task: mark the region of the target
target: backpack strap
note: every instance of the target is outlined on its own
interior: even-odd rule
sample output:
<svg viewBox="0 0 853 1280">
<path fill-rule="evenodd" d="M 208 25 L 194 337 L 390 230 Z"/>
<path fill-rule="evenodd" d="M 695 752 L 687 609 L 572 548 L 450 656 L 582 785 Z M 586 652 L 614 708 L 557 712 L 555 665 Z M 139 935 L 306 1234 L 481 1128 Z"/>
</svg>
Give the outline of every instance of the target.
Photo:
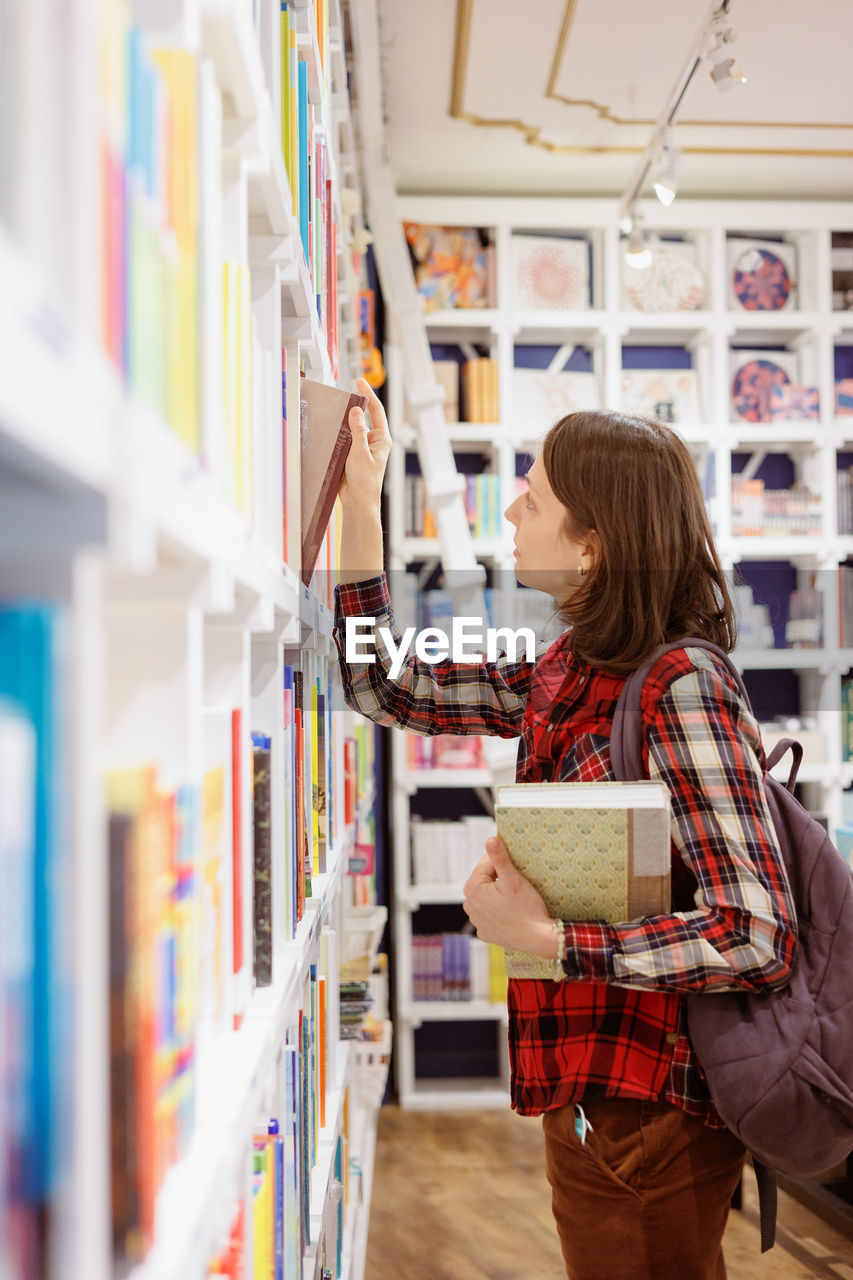
<svg viewBox="0 0 853 1280">
<path fill-rule="evenodd" d="M 753 1154 L 752 1161 L 757 1185 L 759 1201 L 761 1253 L 766 1252 L 774 1246 L 775 1240 L 778 1200 L 777 1178 L 774 1171 L 763 1163 Z"/>
<path fill-rule="evenodd" d="M 611 765 L 616 779 L 622 781 L 642 780 L 646 775 L 643 763 L 644 727 L 642 704 L 642 693 L 647 678 L 665 654 L 676 649 L 701 648 L 717 657 L 731 676 L 748 710 L 752 714 L 751 703 L 742 679 L 728 655 L 719 647 L 704 639 L 684 638 L 660 646 L 643 665 L 629 675 L 619 697 L 612 725 L 610 745 Z M 777 1185 L 775 1172 L 752 1156 L 759 1197 L 761 1253 L 770 1249 L 775 1241 L 777 1206 Z M 802 756 L 802 745 L 786 738 L 775 747 L 767 762 L 767 772 L 790 748 L 795 755 L 788 786 L 792 791 Z"/>
<path fill-rule="evenodd" d="M 742 678 L 728 655 L 720 648 L 707 640 L 695 638 L 684 638 L 660 645 L 645 663 L 628 676 L 618 699 L 611 730 L 610 749 L 612 769 L 617 780 L 628 781 L 644 779 L 643 756 L 644 730 L 642 704 L 642 691 L 648 676 L 666 653 L 679 649 L 700 648 L 716 656 L 726 668 L 733 680 L 748 710 L 752 713 L 751 703 Z"/>
</svg>

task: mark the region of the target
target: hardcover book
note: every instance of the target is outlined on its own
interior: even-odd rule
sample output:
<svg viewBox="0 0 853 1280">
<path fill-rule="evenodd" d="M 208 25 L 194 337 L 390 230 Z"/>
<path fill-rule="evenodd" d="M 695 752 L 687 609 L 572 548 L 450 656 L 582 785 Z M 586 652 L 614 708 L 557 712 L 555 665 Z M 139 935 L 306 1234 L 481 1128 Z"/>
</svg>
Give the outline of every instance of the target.
<svg viewBox="0 0 853 1280">
<path fill-rule="evenodd" d="M 300 425 L 302 464 L 301 473 L 302 533 L 302 579 L 306 586 L 310 581 L 341 482 L 352 439 L 349 424 L 349 411 L 355 407 L 368 408 L 366 397 L 305 378 L 300 380 Z"/>
<path fill-rule="evenodd" d="M 670 910 L 670 795 L 663 783 L 643 781 L 631 783 L 609 782 L 583 783 L 509 784 L 496 787 L 495 815 L 498 834 L 505 844 L 514 866 L 539 890 L 552 916 L 562 920 L 622 922 L 665 913 Z M 508 978 L 554 979 L 554 963 L 520 950 L 506 949 L 505 964 Z"/>
</svg>

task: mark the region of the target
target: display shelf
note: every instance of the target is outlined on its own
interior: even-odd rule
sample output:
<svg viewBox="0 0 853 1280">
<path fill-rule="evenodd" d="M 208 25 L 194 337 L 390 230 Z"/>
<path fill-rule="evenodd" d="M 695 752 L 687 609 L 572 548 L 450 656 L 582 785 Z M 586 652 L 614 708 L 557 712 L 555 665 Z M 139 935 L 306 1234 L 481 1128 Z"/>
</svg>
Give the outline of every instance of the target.
<svg viewBox="0 0 853 1280">
<path fill-rule="evenodd" d="M 337 1037 L 337 948 L 354 827 L 344 825 L 344 737 L 356 732 L 339 696 L 328 599 L 320 576 L 304 588 L 298 559 L 298 438 L 290 428 L 289 490 L 282 485 L 282 356 L 293 391 L 300 372 L 331 382 L 332 319 L 339 319 L 340 381 L 351 387 L 361 370 L 350 289 L 361 287 L 339 183 L 358 185 L 351 158 L 335 163 L 335 140 L 350 133 L 341 6 L 333 5 L 336 97 L 327 94 L 312 0 L 291 5 L 308 65 L 309 98 L 330 149 L 331 213 L 338 217 L 339 316 L 319 315 L 281 147 L 278 50 L 262 44 L 281 20 L 276 0 L 168 0 L 168 4 L 104 4 L 91 16 L 81 0 L 69 0 L 76 39 L 61 105 L 50 93 L 42 105 L 52 147 L 26 158 L 28 181 L 74 136 L 73 169 L 81 182 L 56 206 L 55 245 L 15 224 L 16 239 L 0 227 L 0 343 L 0 598 L 5 606 L 38 594 L 67 631 L 67 654 L 55 683 L 69 699 L 61 739 L 69 757 L 55 818 L 63 847 L 61 927 L 69 932 L 67 1021 L 73 1036 L 56 1054 L 57 1099 L 42 1128 L 66 1162 L 35 1211 L 50 1230 L 35 1275 L 166 1280 L 207 1275 L 239 1201 L 245 1206 L 247 1266 L 252 1264 L 252 1136 L 285 1106 L 284 1055 L 301 1015 L 321 1016 L 307 1001 L 315 967 L 329 986 L 329 1116 L 312 1179 L 311 1226 L 315 1237 L 331 1216 L 333 1143 L 340 1132 L 352 1050 Z M 285 724 L 284 668 L 294 664 L 328 696 L 324 716 L 305 705 L 306 734 L 327 725 L 327 815 L 335 836 L 300 920 L 288 854 L 296 795 L 293 717 Z M 263 902 L 264 819 L 252 811 L 260 786 L 249 734 L 269 738 L 269 800 L 272 982 L 266 987 L 263 921 L 254 934 L 253 894 Z M 11 27 L 12 44 L 34 39 L 33 82 L 66 55 L 62 27 L 41 31 L 29 18 Z M 133 812 L 116 812 L 113 788 L 118 773 L 151 789 Z M 309 738 L 300 776 L 310 824 L 318 776 Z M 115 818 L 143 826 L 118 848 L 112 845 Z M 116 951 L 132 970 L 133 999 L 117 985 Z M 205 783 L 222 772 L 219 808 L 207 812 Z M 116 1178 L 116 1210 L 140 1215 L 113 1228 L 110 1178 Z M 352 1219 L 359 1242 L 366 1238 L 367 1202 Z M 282 509 L 291 516 L 286 563 L 282 559 Z M 127 1029 L 145 1000 L 143 1029 Z M 120 1079 L 118 1050 L 133 1068 Z"/>
</svg>

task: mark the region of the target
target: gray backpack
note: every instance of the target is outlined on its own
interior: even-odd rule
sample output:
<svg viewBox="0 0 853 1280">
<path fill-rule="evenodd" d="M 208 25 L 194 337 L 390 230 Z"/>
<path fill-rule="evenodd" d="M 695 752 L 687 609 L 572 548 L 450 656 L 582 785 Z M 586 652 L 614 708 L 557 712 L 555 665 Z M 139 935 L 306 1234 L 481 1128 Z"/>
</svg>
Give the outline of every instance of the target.
<svg viewBox="0 0 853 1280">
<path fill-rule="evenodd" d="M 760 994 L 739 992 L 699 994 L 686 997 L 689 1033 L 719 1116 L 752 1153 L 759 1187 L 763 1252 L 774 1244 L 776 1195 L 775 1171 L 797 1178 L 813 1176 L 844 1160 L 853 1149 L 853 872 L 821 826 L 792 794 L 803 752 L 800 743 L 786 738 L 768 755 L 764 789 L 797 910 L 798 941 L 790 984 L 782 991 Z M 614 717 L 610 748 L 613 771 L 618 780 L 638 780 L 644 776 L 642 753 L 644 731 L 641 696 L 646 678 L 669 650 L 696 647 L 712 653 L 726 666 L 748 709 L 752 710 L 742 680 L 725 652 L 705 640 L 683 639 L 662 646 L 626 680 Z M 794 760 L 786 786 L 770 777 L 770 771 L 790 749 Z"/>
</svg>

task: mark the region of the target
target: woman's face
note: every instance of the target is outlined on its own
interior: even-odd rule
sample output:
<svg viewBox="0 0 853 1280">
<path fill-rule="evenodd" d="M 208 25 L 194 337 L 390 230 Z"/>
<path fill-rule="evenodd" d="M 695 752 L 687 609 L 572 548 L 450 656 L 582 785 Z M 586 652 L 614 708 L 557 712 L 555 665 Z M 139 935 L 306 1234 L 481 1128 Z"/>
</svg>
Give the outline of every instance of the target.
<svg viewBox="0 0 853 1280">
<path fill-rule="evenodd" d="M 506 509 L 505 516 L 515 528 L 514 547 L 516 577 L 520 583 L 547 593 L 561 606 L 570 598 L 582 580 L 580 568 L 587 572 L 593 567 L 598 548 L 598 539 L 594 530 L 578 541 L 566 536 L 564 523 L 567 510 L 551 489 L 541 457 L 537 457 L 526 477 L 528 488 Z"/>
</svg>

